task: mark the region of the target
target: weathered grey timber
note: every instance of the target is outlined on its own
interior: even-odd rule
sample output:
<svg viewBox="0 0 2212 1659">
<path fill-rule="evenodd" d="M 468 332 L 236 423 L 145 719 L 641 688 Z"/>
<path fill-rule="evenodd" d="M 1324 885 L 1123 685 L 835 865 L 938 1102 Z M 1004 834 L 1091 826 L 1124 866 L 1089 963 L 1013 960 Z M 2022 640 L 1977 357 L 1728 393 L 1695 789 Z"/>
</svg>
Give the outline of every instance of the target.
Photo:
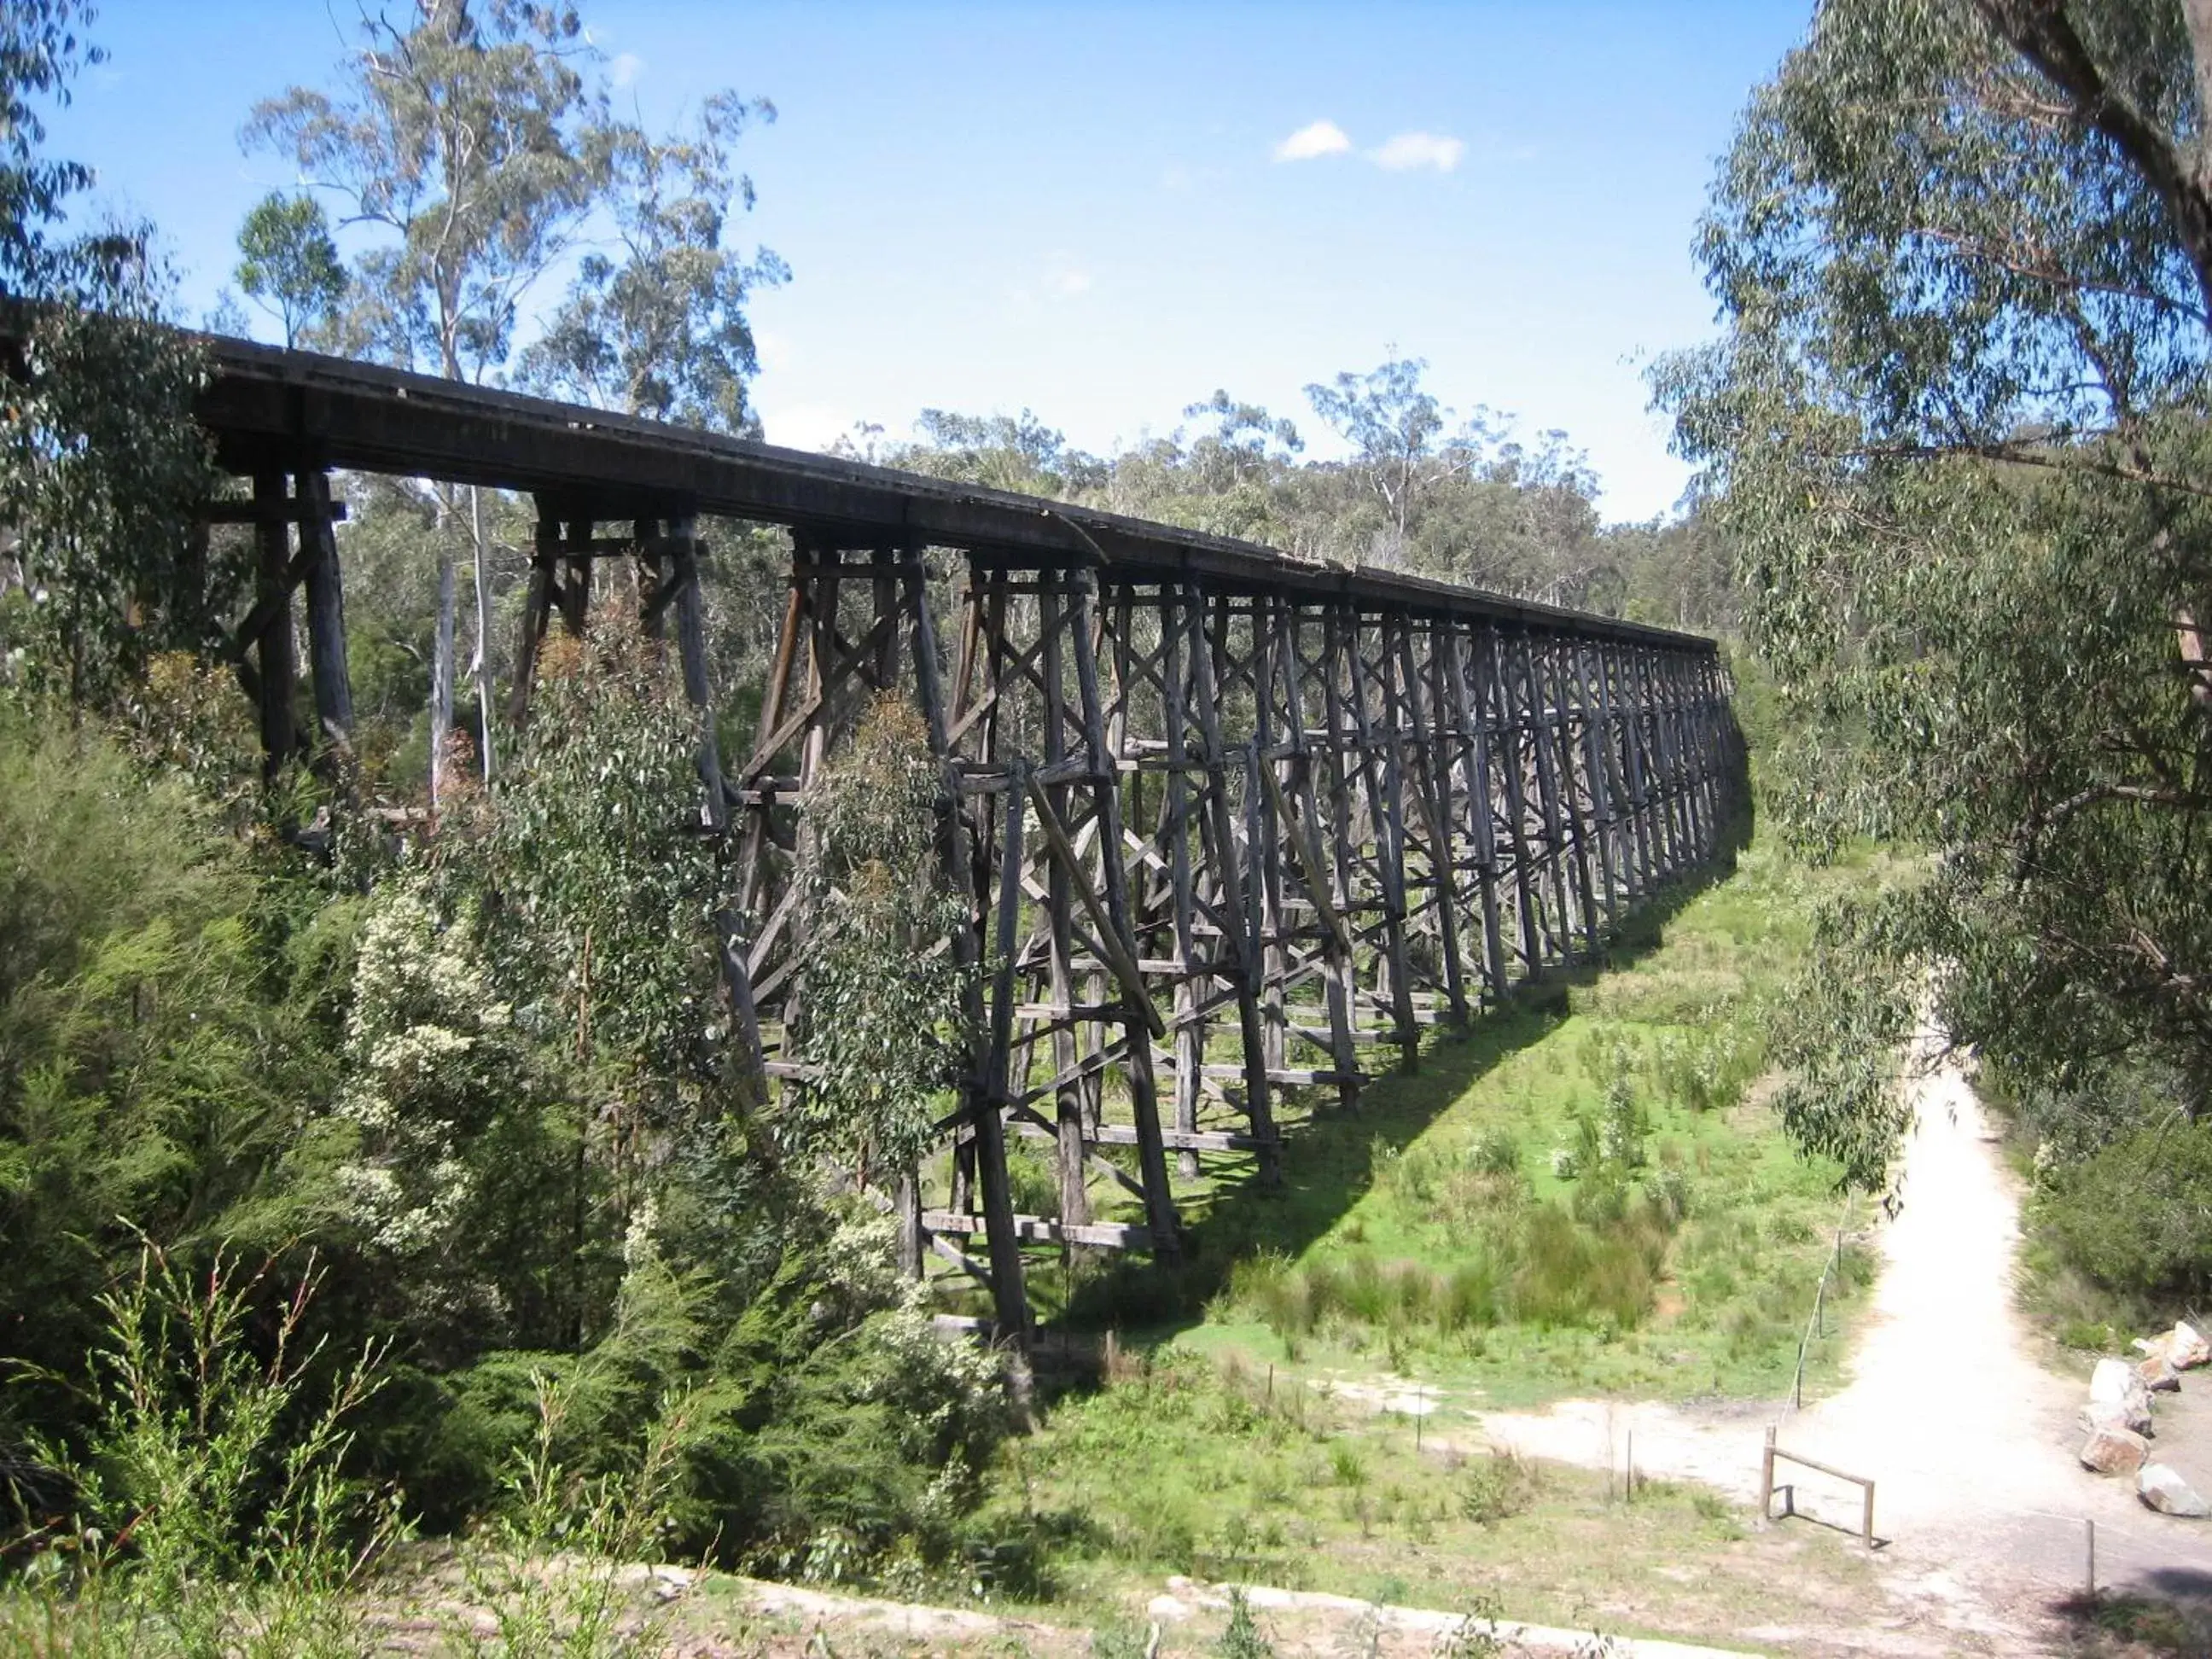
<svg viewBox="0 0 2212 1659">
<path fill-rule="evenodd" d="M 273 761 L 311 738 L 292 729 L 289 589 L 305 580 L 320 740 L 343 744 L 351 721 L 330 468 L 380 471 L 531 493 L 539 517 L 507 715 L 526 720 L 534 663 L 549 625 L 585 626 L 597 558 L 634 557 L 645 634 L 674 637 L 686 694 L 702 713 L 702 832 L 726 838 L 732 882 L 719 946 L 732 1007 L 730 1063 L 763 1088 L 807 1086 L 792 875 L 813 780 L 871 696 L 894 691 L 917 703 L 942 772 L 938 857 L 969 912 L 949 949 L 968 967 L 972 1054 L 937 1158 L 894 1177 L 903 1261 L 987 1287 L 1000 1335 L 1026 1335 L 1025 1252 L 1133 1247 L 1170 1260 L 1182 1249 L 1174 1184 L 1207 1156 L 1249 1158 L 1262 1183 L 1279 1178 L 1285 1091 L 1322 1088 L 1352 1109 L 1378 1048 L 1413 1066 L 1426 1025 L 1464 1023 L 1555 968 L 1598 951 L 1632 906 L 1717 856 L 1741 795 L 1743 757 L 1716 648 L 1706 639 L 1382 572 L 1291 561 L 1262 547 L 1139 520 L 303 354 L 216 339 L 200 415 L 225 465 L 253 482 L 253 502 L 210 504 L 210 519 L 257 524 L 262 584 L 237 646 Z M 751 745 L 728 754 L 716 742 L 699 579 L 702 514 L 786 526 L 793 548 L 789 595 Z M 1006 1152 L 1009 1133 L 1048 1146 L 1058 1173 L 1058 1215 L 1018 1214 Z M 957 616 L 942 630 L 930 596 L 949 579 Z"/>
</svg>

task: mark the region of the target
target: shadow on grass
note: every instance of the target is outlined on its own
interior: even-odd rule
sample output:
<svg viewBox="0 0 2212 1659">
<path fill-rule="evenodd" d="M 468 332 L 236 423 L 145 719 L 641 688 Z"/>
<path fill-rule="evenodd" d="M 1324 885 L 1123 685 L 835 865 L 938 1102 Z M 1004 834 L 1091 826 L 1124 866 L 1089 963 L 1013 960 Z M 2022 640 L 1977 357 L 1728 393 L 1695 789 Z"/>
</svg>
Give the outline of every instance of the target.
<svg viewBox="0 0 2212 1659">
<path fill-rule="evenodd" d="M 2179 1568 L 2144 1573 L 2139 1584 L 2073 1595 L 2052 1605 L 2050 1610 L 2069 1638 L 2064 1651 L 2082 1656 L 2190 1656 L 2194 1659 L 2212 1651 L 2212 1576 Z"/>
<path fill-rule="evenodd" d="M 1415 1069 L 1381 1074 L 1367 1085 L 1357 1109 L 1325 1105 L 1285 1132 L 1281 1186 L 1265 1188 L 1253 1158 L 1215 1160 L 1201 1214 L 1187 1228 L 1183 1263 L 1164 1268 L 1140 1256 L 1115 1256 L 1069 1283 L 1064 1309 L 1048 1329 L 1075 1344 L 1110 1329 L 1141 1345 L 1158 1346 L 1199 1322 L 1208 1303 L 1226 1285 L 1234 1263 L 1265 1249 L 1295 1257 L 1329 1231 L 1371 1188 L 1384 1163 L 1414 1141 L 1481 1076 L 1554 1030 L 1570 1014 L 1571 993 L 1642 959 L 1663 944 L 1668 926 L 1688 903 L 1731 877 L 1754 826 L 1748 805 L 1726 830 L 1717 857 L 1702 870 L 1674 882 L 1626 917 L 1596 958 L 1551 970 L 1540 981 L 1517 988 L 1504 1006 L 1472 1020 L 1462 1030 L 1433 1027 Z"/>
</svg>

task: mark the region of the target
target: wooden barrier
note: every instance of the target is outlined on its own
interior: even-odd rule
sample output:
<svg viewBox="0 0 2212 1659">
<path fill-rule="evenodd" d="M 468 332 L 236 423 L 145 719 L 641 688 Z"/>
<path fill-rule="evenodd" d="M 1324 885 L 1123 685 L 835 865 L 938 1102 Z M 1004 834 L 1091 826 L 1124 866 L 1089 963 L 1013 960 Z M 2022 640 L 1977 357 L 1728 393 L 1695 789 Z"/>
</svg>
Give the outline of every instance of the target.
<svg viewBox="0 0 2212 1659">
<path fill-rule="evenodd" d="M 1771 1499 L 1775 1490 L 1774 1470 L 1777 1459 L 1782 1459 L 1857 1486 L 1863 1489 L 1861 1537 L 1869 1551 L 1876 1547 L 1874 1528 L 1875 1481 L 1872 1479 L 1853 1474 L 1820 1462 L 1779 1449 L 1776 1443 L 1776 1430 L 1771 1426 L 1766 1431 L 1763 1451 L 1760 1485 L 1760 1509 L 1763 1520 L 1771 1519 Z M 1785 1486 L 1785 1516 L 1795 1516 L 1794 1486 Z"/>
</svg>

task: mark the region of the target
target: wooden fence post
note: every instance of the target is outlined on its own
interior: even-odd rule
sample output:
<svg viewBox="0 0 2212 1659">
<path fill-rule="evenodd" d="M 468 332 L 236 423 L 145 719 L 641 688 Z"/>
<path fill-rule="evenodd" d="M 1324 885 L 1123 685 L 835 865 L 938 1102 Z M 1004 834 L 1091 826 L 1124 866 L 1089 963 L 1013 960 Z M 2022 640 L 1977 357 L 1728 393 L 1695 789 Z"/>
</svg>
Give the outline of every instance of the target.
<svg viewBox="0 0 2212 1659">
<path fill-rule="evenodd" d="M 1770 1520 L 1776 1446 L 1776 1429 L 1771 1425 L 1766 1429 L 1762 1455 L 1759 1492 L 1762 1521 Z"/>
</svg>

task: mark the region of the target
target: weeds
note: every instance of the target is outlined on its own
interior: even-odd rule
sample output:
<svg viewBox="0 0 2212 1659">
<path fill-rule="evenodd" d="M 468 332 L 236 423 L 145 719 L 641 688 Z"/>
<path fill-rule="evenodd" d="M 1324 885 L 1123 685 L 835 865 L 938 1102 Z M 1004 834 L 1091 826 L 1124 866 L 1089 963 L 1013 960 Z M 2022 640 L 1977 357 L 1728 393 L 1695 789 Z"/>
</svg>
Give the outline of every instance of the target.
<svg viewBox="0 0 2212 1659">
<path fill-rule="evenodd" d="M 1157 1625 L 1147 1628 L 1118 1617 L 1102 1622 L 1091 1634 L 1090 1650 L 1094 1659 L 1148 1659 L 1159 1634 Z"/>
<path fill-rule="evenodd" d="M 460 1553 L 467 1609 L 445 1620 L 448 1638 L 466 1654 L 516 1659 L 604 1659 L 657 1652 L 668 1613 L 632 1593 L 637 1563 L 653 1554 L 680 1478 L 678 1451 L 688 1424 L 684 1400 L 663 1401 L 635 1470 L 590 1478 L 572 1471 L 556 1453 L 574 1385 L 540 1372 L 535 1380 L 536 1422 L 532 1440 L 515 1454 L 505 1480 L 507 1504 Z"/>
<path fill-rule="evenodd" d="M 1230 1618 L 1214 1650 L 1220 1659 L 1273 1659 L 1274 1648 L 1260 1630 L 1251 1611 L 1248 1597 L 1242 1589 L 1232 1588 L 1230 1592 Z"/>
<path fill-rule="evenodd" d="M 1488 1528 L 1528 1510 L 1537 1493 L 1537 1478 L 1532 1467 L 1508 1449 L 1492 1448 L 1488 1457 L 1473 1462 L 1462 1472 L 1457 1498 L 1462 1517 Z"/>
<path fill-rule="evenodd" d="M 24 1638 L 33 1651 L 93 1659 L 152 1654 L 277 1659 L 356 1653 L 363 1647 L 359 1591 L 382 1550 L 400 1534 L 397 1497 L 344 1475 L 351 1419 L 380 1387 L 380 1347 L 340 1366 L 325 1394 L 311 1398 L 307 1380 L 326 1355 L 302 1330 L 320 1276 L 311 1260 L 258 1344 L 251 1339 L 276 1264 L 249 1273 L 222 1252 L 204 1273 L 192 1273 L 148 1243 L 129 1281 L 99 1298 L 106 1330 L 83 1387 L 93 1411 L 88 1453 L 81 1458 L 52 1443 L 33 1448 L 65 1498 L 25 1540 L 24 1592 L 0 1611 L 0 1633 Z"/>
<path fill-rule="evenodd" d="M 1468 1613 L 1449 1632 L 1440 1638 L 1435 1650 L 1439 1659 L 1498 1659 L 1510 1650 L 1498 1627 L 1502 1609 L 1496 1597 L 1486 1594 L 1476 1596 Z"/>
</svg>

